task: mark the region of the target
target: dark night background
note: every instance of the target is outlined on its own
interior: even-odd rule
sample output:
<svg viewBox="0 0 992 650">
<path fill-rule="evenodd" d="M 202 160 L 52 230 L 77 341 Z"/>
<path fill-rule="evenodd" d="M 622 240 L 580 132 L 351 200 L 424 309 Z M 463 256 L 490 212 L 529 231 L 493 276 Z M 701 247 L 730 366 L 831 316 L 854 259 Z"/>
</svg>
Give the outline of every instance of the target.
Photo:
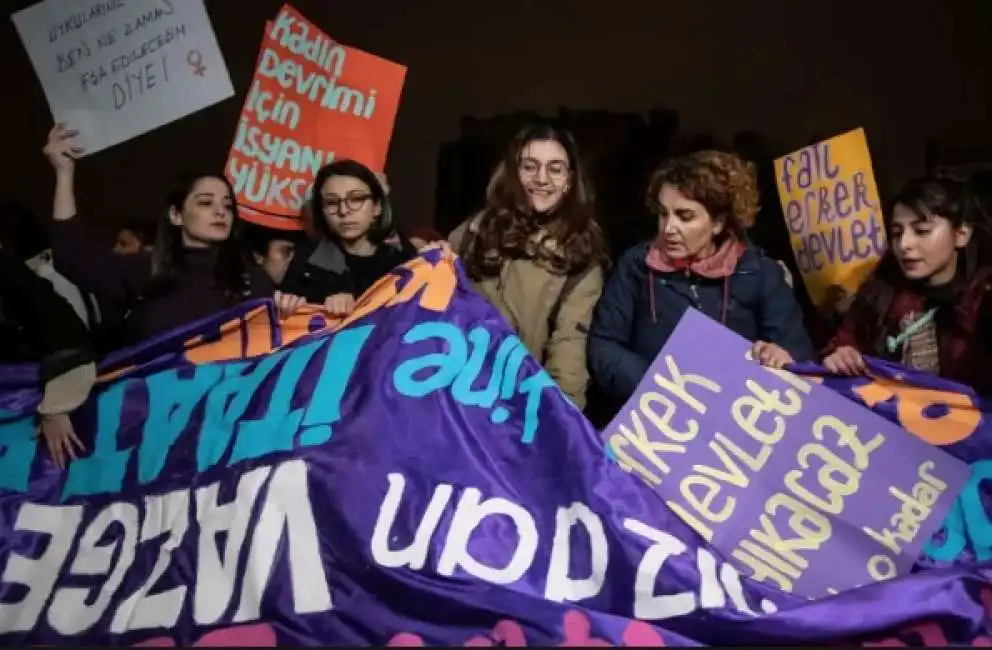
<svg viewBox="0 0 992 650">
<path fill-rule="evenodd" d="M 338 40 L 409 66 L 387 169 L 401 224 L 436 224 L 447 232 L 480 197 L 493 157 L 517 123 L 514 118 L 487 119 L 517 111 L 534 111 L 549 115 L 565 108 L 597 173 L 604 219 L 623 243 L 632 235 L 615 232 L 629 210 L 613 197 L 624 195 L 634 211 L 642 202 L 642 175 L 668 148 L 677 124 L 676 146 L 702 146 L 706 134 L 769 158 L 858 126 L 865 126 L 882 192 L 935 163 L 992 160 L 992 86 L 989 73 L 992 2 L 977 0 L 832 1 L 815 3 L 790 0 L 501 0 L 495 3 L 466 0 L 294 0 L 295 8 Z M 154 215 L 171 176 L 187 168 L 223 167 L 254 66 L 264 22 L 277 14 L 281 0 L 207 0 L 207 7 L 236 91 L 235 98 L 82 161 L 80 175 L 81 210 L 108 225 L 122 215 Z M 53 176 L 40 152 L 52 120 L 40 86 L 9 18 L 0 32 L 0 51 L 6 64 L 4 119 L 9 166 L 0 192 L 16 196 L 43 214 L 48 211 Z M 3 6 L 10 14 L 33 2 L 8 0 Z M 464 133 L 479 144 L 446 145 Z M 773 193 L 764 202 L 778 203 Z"/>
</svg>

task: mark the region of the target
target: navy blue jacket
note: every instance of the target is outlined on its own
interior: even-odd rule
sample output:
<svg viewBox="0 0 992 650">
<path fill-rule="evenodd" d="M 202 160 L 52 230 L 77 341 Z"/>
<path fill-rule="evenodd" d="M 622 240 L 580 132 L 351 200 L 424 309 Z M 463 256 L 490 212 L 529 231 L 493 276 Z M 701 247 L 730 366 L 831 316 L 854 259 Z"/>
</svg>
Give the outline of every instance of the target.
<svg viewBox="0 0 992 650">
<path fill-rule="evenodd" d="M 796 361 L 814 360 L 816 352 L 804 328 L 802 311 L 778 264 L 750 244 L 739 260 L 733 274 L 727 279 L 709 279 L 690 273 L 649 271 L 645 261 L 650 243 L 645 242 L 628 250 L 620 257 L 596 307 L 588 339 L 588 355 L 591 373 L 597 385 L 613 398 L 626 400 L 632 393 L 672 333 L 687 308 L 692 307 L 719 321 L 744 338 L 772 342 L 787 350 Z M 653 284 L 654 299 L 652 303 L 649 281 Z M 725 292 L 726 296 L 726 313 L 723 321 Z"/>
</svg>

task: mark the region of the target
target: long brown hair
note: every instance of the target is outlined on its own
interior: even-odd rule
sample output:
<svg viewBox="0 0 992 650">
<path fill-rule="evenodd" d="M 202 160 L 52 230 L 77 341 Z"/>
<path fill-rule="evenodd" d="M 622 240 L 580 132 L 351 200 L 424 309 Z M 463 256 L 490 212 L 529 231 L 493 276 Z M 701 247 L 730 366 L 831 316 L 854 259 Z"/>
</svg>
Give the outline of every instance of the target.
<svg viewBox="0 0 992 650">
<path fill-rule="evenodd" d="M 497 276 L 506 260 L 529 259 L 558 274 L 575 274 L 593 265 L 607 266 L 608 262 L 607 244 L 595 216 L 594 198 L 590 182 L 580 159 L 575 139 L 568 131 L 546 124 L 525 126 L 513 139 L 490 180 L 486 195 L 487 200 L 470 247 L 463 259 L 469 275 L 477 279 Z M 531 208 L 524 188 L 519 178 L 518 169 L 523 151 L 530 142 L 555 141 L 566 151 L 570 172 L 570 187 L 559 205 L 548 214 L 538 214 Z"/>
</svg>

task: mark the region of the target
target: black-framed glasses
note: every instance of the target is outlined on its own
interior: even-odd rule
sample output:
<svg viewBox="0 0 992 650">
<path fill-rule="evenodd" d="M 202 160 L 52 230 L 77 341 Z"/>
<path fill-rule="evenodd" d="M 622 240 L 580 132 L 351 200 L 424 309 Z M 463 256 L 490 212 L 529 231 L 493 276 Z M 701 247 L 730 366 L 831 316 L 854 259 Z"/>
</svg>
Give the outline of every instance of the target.
<svg viewBox="0 0 992 650">
<path fill-rule="evenodd" d="M 538 176 L 542 168 L 546 171 L 548 177 L 553 180 L 557 181 L 564 180 L 568 175 L 570 171 L 569 165 L 566 161 L 558 160 L 552 160 L 544 163 L 532 158 L 522 158 L 519 164 L 519 168 L 522 174 L 529 177 L 534 177 Z"/>
<path fill-rule="evenodd" d="M 336 215 L 342 213 L 341 206 L 345 206 L 348 212 L 354 212 L 362 208 L 366 202 L 373 197 L 369 194 L 355 194 L 342 197 L 336 197 L 332 198 L 324 197 L 323 202 L 323 209 L 326 215 Z"/>
</svg>

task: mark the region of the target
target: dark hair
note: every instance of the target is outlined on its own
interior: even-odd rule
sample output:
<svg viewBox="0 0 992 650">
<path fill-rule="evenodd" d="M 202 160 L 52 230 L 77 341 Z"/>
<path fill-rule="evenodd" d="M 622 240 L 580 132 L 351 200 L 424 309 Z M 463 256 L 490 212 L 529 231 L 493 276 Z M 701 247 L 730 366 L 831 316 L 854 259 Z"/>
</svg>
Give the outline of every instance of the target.
<svg viewBox="0 0 992 650">
<path fill-rule="evenodd" d="M 486 204 L 478 224 L 478 231 L 463 260 L 470 275 L 475 278 L 491 277 L 499 274 L 504 262 L 514 259 L 530 259 L 559 274 L 571 274 L 580 272 L 593 265 L 608 266 L 609 260 L 605 237 L 596 219 L 594 195 L 575 140 L 570 131 L 543 123 L 526 126 L 513 138 L 490 180 L 486 194 Z M 559 205 L 549 214 L 535 214 L 529 203 L 518 173 L 522 153 L 529 143 L 543 141 L 555 141 L 565 150 L 570 170 L 571 186 Z M 550 246 L 536 244 L 534 235 L 540 235 Z"/>
<path fill-rule="evenodd" d="M 241 235 L 241 220 L 237 216 L 234 190 L 229 180 L 221 174 L 211 173 L 186 174 L 176 179 L 166 198 L 167 208 L 159 219 L 151 255 L 152 277 L 142 293 L 142 297 L 160 293 L 172 287 L 175 280 L 177 270 L 183 267 L 186 252 L 182 240 L 182 230 L 170 222 L 169 213 L 172 209 L 180 211 L 198 183 L 205 179 L 214 179 L 222 181 L 230 194 L 234 215 L 230 236 L 215 247 L 214 279 L 216 288 L 221 288 L 232 303 L 241 302 L 250 292 L 248 264 Z"/>
<path fill-rule="evenodd" d="M 373 201 L 380 206 L 380 213 L 375 219 L 367 234 L 369 241 L 375 245 L 381 244 L 393 233 L 394 227 L 391 202 L 376 174 L 363 164 L 354 160 L 344 159 L 327 164 L 319 170 L 314 179 L 311 203 L 311 218 L 315 229 L 321 238 L 338 243 L 339 238 L 330 227 L 324 215 L 324 203 L 321 189 L 327 180 L 336 176 L 344 176 L 354 178 L 366 184 L 369 188 Z"/>
<path fill-rule="evenodd" d="M 677 157 L 661 164 L 649 181 L 646 200 L 648 206 L 654 213 L 658 212 L 658 196 L 663 185 L 671 185 L 688 198 L 703 205 L 713 219 L 723 221 L 727 233 L 742 241 L 746 240 L 746 230 L 752 226 L 760 207 L 760 198 L 755 164 L 745 161 L 735 154 L 712 150 L 704 150 Z"/>
<path fill-rule="evenodd" d="M 897 204 L 912 210 L 920 219 L 945 218 L 955 229 L 965 225 L 973 227 L 973 234 L 958 262 L 958 271 L 954 282 L 960 287 L 967 286 L 982 267 L 992 265 L 992 223 L 988 214 L 963 181 L 942 176 L 933 176 L 910 180 L 889 202 L 883 218 L 887 236 L 891 239 L 892 211 Z M 912 284 L 901 271 L 890 246 L 883 255 L 875 269 L 856 295 L 854 307 L 874 316 L 868 320 L 881 329 L 896 291 Z"/>
<path fill-rule="evenodd" d="M 0 202 L 0 245 L 6 248 L 21 260 L 28 260 L 50 247 L 48 233 L 31 209 L 17 199 L 10 197 L 4 197 Z"/>
<path fill-rule="evenodd" d="M 249 251 L 265 256 L 268 252 L 271 242 L 278 240 L 285 240 L 299 245 L 306 237 L 305 232 L 299 231 L 281 230 L 246 222 L 242 227 L 242 237 Z"/>
</svg>

